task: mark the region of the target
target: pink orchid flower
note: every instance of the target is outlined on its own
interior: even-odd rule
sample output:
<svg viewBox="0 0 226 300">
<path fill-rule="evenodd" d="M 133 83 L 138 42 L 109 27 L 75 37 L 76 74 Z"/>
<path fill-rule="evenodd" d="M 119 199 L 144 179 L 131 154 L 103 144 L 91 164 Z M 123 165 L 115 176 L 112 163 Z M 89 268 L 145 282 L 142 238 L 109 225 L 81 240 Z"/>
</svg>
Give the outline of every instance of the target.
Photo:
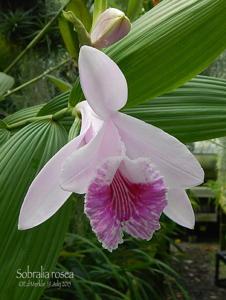
<svg viewBox="0 0 226 300">
<path fill-rule="evenodd" d="M 126 79 L 117 65 L 106 55 L 100 51 L 91 47 L 83 46 L 80 51 L 79 62 L 80 81 L 86 100 L 77 105 L 77 109 L 82 113 L 82 126 L 80 135 L 63 147 L 43 168 L 31 184 L 21 209 L 19 220 L 19 229 L 26 229 L 36 226 L 51 217 L 64 203 L 72 192 L 77 193 L 86 193 L 85 200 L 85 212 L 89 219 L 93 230 L 104 247 L 111 251 L 123 242 L 123 231 L 136 238 L 148 240 L 152 237 L 153 233 L 160 228 L 159 219 L 163 211 L 170 218 L 182 226 L 193 228 L 195 220 L 191 204 L 186 194 L 185 189 L 202 183 L 204 175 L 201 166 L 185 145 L 160 129 L 118 111 L 127 103 L 127 86 Z"/>
</svg>

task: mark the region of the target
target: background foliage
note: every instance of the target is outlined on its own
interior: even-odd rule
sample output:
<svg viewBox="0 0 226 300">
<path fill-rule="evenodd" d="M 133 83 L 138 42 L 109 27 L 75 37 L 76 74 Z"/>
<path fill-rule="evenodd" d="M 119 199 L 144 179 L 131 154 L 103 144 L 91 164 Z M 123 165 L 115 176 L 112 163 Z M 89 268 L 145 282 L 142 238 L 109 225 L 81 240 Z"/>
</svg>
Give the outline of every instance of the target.
<svg viewBox="0 0 226 300">
<path fill-rule="evenodd" d="M 100 248 L 87 223 L 81 215 L 83 210 L 80 199 L 72 199 L 50 220 L 36 228 L 23 232 L 17 231 L 17 222 L 20 207 L 28 187 L 38 171 L 52 155 L 66 143 L 70 132 L 70 138 L 79 126 L 79 121 L 73 119 L 67 107 L 74 105 L 83 98 L 79 84 L 76 64 L 79 48 L 78 37 L 69 23 L 63 19 L 61 14 L 62 8 L 73 10 L 84 23 L 87 29 L 91 28 L 93 1 L 72 0 L 69 5 L 64 1 L 40 1 L 0 2 L 1 11 L 0 18 L 0 100 L 1 117 L 0 128 L 0 199 L 1 267 L 0 272 L 1 296 L 5 299 L 39 299 L 41 295 L 43 299 L 87 299 L 94 296 L 95 299 L 153 299 L 162 299 L 167 296 L 175 299 L 175 290 L 180 290 L 185 300 L 189 297 L 179 281 L 179 277 L 170 266 L 169 244 L 174 244 L 173 238 L 174 226 L 166 220 L 162 220 L 162 228 L 149 243 L 130 240 L 114 254 L 110 255 Z M 124 39 L 106 50 L 124 72 L 129 84 L 129 105 L 124 110 L 130 114 L 162 128 L 185 142 L 192 142 L 225 135 L 225 119 L 226 83 L 224 79 L 208 78 L 204 76 L 193 77 L 205 69 L 226 47 L 226 0 L 166 0 L 152 8 L 158 1 L 129 1 L 109 1 L 110 5 L 123 9 L 134 21 L 131 33 Z M 60 253 L 56 270 L 72 270 L 75 274 L 75 278 L 72 282 L 72 288 L 58 290 L 51 288 L 43 292 L 43 288 L 20 288 L 16 276 L 16 269 L 25 269 L 28 264 L 32 270 L 39 270 L 41 265 L 47 270 L 52 270 Z M 64 109 L 59 118 L 54 115 Z M 95 1 L 104 6 L 106 1 Z M 69 218 L 72 223 L 67 233 Z"/>
</svg>

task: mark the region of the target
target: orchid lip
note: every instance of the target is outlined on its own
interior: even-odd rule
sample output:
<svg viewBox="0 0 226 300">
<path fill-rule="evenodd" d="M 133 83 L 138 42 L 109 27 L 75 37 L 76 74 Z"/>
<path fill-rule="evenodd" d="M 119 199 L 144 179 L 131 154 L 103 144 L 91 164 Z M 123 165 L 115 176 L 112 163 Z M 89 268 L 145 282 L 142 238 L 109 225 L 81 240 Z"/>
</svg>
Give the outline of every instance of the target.
<svg viewBox="0 0 226 300">
<path fill-rule="evenodd" d="M 159 219 L 163 210 L 167 203 L 166 196 L 167 190 L 165 186 L 163 178 L 159 174 L 147 161 L 147 159 L 139 159 L 135 162 L 131 161 L 127 158 L 111 158 L 102 165 L 97 171 L 95 179 L 90 185 L 86 195 L 85 206 L 85 212 L 90 220 L 92 228 L 103 247 L 111 251 L 117 248 L 118 244 L 122 243 L 124 231 L 136 238 L 148 240 L 152 237 L 153 233 L 160 228 Z M 134 164 L 138 171 L 141 183 L 133 182 L 126 175 L 130 170 L 127 165 Z"/>
</svg>

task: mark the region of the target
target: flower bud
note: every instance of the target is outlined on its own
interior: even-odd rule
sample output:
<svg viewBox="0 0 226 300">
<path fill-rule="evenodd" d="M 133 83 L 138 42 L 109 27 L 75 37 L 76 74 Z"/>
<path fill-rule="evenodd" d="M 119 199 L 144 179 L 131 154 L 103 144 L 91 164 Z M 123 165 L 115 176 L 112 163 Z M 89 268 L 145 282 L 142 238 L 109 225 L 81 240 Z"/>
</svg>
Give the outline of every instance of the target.
<svg viewBox="0 0 226 300">
<path fill-rule="evenodd" d="M 91 33 L 91 40 L 92 46 L 100 49 L 101 48 L 105 48 L 118 41 L 128 34 L 130 30 L 131 26 L 131 24 L 129 20 L 122 11 L 119 10 L 114 8 L 110 8 L 101 13 L 97 20 Z"/>
</svg>

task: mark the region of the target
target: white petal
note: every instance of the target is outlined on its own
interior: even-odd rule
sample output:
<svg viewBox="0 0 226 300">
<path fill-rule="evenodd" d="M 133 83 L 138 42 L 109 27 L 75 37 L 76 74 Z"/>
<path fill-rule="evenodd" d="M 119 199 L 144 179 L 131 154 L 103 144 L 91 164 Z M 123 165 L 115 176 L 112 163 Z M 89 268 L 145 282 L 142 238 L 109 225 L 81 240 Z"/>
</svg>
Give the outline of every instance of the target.
<svg viewBox="0 0 226 300">
<path fill-rule="evenodd" d="M 102 127 L 95 137 L 86 145 L 75 152 L 67 159 L 63 165 L 62 169 L 61 180 L 61 185 L 63 189 L 69 191 L 77 193 L 84 193 L 86 192 L 91 181 L 95 175 L 97 168 L 102 161 L 111 156 L 121 156 L 124 149 L 122 144 L 117 130 L 110 120 L 109 122 L 104 123 Z"/>
<path fill-rule="evenodd" d="M 83 46 L 80 51 L 79 60 L 79 68 L 80 80 L 83 91 L 86 98 L 92 108 L 96 113 L 98 115 L 104 118 L 108 116 L 113 112 L 118 110 L 124 106 L 127 100 L 127 85 L 126 80 L 123 74 L 117 65 L 107 55 L 100 51 L 92 47 L 87 46 Z"/>
<path fill-rule="evenodd" d="M 98 131 L 99 131 L 103 124 L 103 120 L 99 118 L 89 105 L 87 101 L 83 101 L 79 103 L 78 103 L 76 107 L 77 110 L 81 113 L 82 117 L 82 124 L 80 134 L 84 133 L 82 132 L 87 132 L 89 126 L 91 125 L 92 126 L 92 130 L 93 135 L 96 135 Z"/>
<path fill-rule="evenodd" d="M 59 183 L 60 172 L 61 166 L 66 157 L 70 155 L 77 148 L 82 144 L 85 133 L 84 133 L 77 137 L 67 144 L 51 158 L 38 174 L 32 183 L 27 193 L 20 211 L 19 222 L 18 226 L 20 230 L 22 230 L 34 227 L 40 224 L 50 218 L 64 203 L 72 193 L 62 190 Z"/>
<path fill-rule="evenodd" d="M 120 166 L 120 171 L 124 177 L 125 177 L 130 181 L 134 183 L 149 183 L 153 181 L 157 178 L 162 177 L 152 164 L 149 158 L 144 158 L 142 157 L 132 160 L 127 157 L 124 157 L 123 161 Z"/>
<path fill-rule="evenodd" d="M 204 172 L 197 160 L 187 148 L 185 145 L 172 136 L 160 129 L 135 118 L 120 113 L 115 116 L 114 121 L 119 131 L 119 133 L 126 147 L 126 152 L 129 158 L 134 159 L 141 157 L 149 157 L 152 162 L 164 177 L 166 183 L 168 187 L 177 188 L 181 187 L 184 188 L 194 186 L 202 183 L 204 178 Z"/>
<path fill-rule="evenodd" d="M 193 209 L 191 205 L 191 203 L 185 191 L 177 189 L 173 189 L 168 191 L 168 196 L 167 194 L 168 202 L 168 203 L 166 207 L 163 212 L 168 217 L 180 225 L 190 229 L 193 229 L 195 224 L 195 217 Z"/>
</svg>

